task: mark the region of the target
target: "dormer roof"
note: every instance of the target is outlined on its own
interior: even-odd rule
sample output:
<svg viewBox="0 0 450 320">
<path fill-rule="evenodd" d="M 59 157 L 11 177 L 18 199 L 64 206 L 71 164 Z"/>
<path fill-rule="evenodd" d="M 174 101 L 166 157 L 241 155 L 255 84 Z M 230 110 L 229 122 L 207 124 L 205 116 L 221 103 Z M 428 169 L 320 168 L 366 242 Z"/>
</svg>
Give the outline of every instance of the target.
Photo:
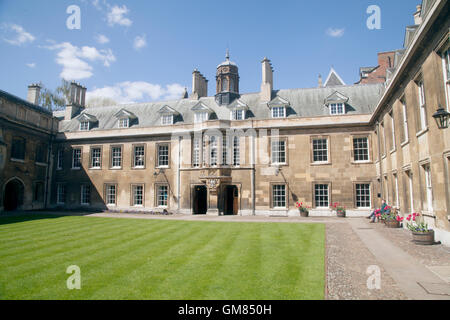
<svg viewBox="0 0 450 320">
<path fill-rule="evenodd" d="M 332 67 L 326 81 L 325 82 L 324 87 L 338 86 L 342 86 L 346 85 L 344 81 L 342 79 Z"/>
<path fill-rule="evenodd" d="M 117 118 L 123 118 L 136 119 L 137 117 L 131 112 L 126 110 L 126 109 L 122 109 L 114 115 Z"/>
<path fill-rule="evenodd" d="M 177 115 L 180 113 L 178 112 L 174 109 L 167 105 L 163 105 L 165 106 L 161 107 L 159 111 L 158 112 L 158 113 L 163 114 L 168 114 Z"/>
<path fill-rule="evenodd" d="M 281 97 L 277 95 L 277 96 L 268 103 L 269 108 L 275 107 L 284 106 L 290 105 L 290 102 L 288 100 Z"/>
<path fill-rule="evenodd" d="M 326 98 L 324 103 L 327 105 L 334 103 L 346 103 L 349 101 L 349 97 L 346 96 L 337 91 L 335 91 L 335 92 Z"/>
<path fill-rule="evenodd" d="M 76 119 L 77 120 L 80 122 L 84 122 L 87 121 L 93 123 L 97 122 L 99 120 L 96 117 L 87 113 L 83 112 L 83 113 L 79 115 Z"/>
<path fill-rule="evenodd" d="M 200 100 L 194 107 L 193 106 L 191 110 L 195 112 L 204 112 L 213 113 L 214 111 L 202 102 Z"/>
</svg>

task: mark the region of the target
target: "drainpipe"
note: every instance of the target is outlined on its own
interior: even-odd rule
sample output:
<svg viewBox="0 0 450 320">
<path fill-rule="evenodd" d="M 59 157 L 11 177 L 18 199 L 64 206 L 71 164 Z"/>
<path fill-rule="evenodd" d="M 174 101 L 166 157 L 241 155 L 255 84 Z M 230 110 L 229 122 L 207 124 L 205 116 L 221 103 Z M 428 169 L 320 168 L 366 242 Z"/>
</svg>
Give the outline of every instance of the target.
<svg viewBox="0 0 450 320">
<path fill-rule="evenodd" d="M 377 127 L 378 147 L 378 151 L 379 167 L 380 185 L 380 191 L 382 197 L 383 195 L 384 190 L 383 183 L 383 178 L 382 171 L 383 173 L 382 167 L 381 148 L 380 126 L 380 125 L 381 124 L 377 121 L 376 125 Z"/>
<path fill-rule="evenodd" d="M 181 145 L 182 137 L 180 136 L 178 136 L 178 156 L 177 181 L 177 197 L 178 209 L 178 213 L 180 213 L 181 206 L 180 205 L 180 188 L 181 178 L 180 174 L 181 174 L 180 170 L 181 166 Z"/>
<path fill-rule="evenodd" d="M 48 204 L 49 191 L 51 183 L 51 175 L 52 169 L 51 162 L 52 164 L 51 157 L 53 148 L 54 134 L 53 136 L 54 126 L 54 120 L 52 116 L 51 121 L 51 132 L 47 154 L 47 158 L 46 177 L 45 183 L 44 202 L 44 209 L 46 209 Z"/>
<path fill-rule="evenodd" d="M 255 165 L 256 161 L 255 142 L 255 138 L 252 134 L 251 138 L 252 144 L 251 152 L 252 150 L 252 163 L 251 168 L 252 166 L 251 172 L 252 170 L 251 179 L 251 185 L 252 203 L 252 215 L 255 216 L 256 214 L 255 192 L 256 174 L 256 167 Z"/>
</svg>

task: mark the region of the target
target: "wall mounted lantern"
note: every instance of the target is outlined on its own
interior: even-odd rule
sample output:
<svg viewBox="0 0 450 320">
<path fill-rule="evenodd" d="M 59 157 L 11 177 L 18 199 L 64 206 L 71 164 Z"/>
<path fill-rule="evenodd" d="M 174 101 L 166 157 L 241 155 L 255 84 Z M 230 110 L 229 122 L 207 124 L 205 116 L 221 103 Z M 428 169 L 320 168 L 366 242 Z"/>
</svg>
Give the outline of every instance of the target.
<svg viewBox="0 0 450 320">
<path fill-rule="evenodd" d="M 449 124 L 450 114 L 450 113 L 445 110 L 440 105 L 437 111 L 433 116 L 433 117 L 435 120 L 439 129 L 447 129 Z"/>
</svg>

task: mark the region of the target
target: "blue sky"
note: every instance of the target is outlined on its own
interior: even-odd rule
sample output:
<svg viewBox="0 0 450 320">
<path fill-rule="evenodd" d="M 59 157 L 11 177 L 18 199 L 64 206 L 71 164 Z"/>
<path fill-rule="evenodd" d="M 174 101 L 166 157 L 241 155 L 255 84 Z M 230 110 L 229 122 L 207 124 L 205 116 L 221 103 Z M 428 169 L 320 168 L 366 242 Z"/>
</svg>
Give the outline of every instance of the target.
<svg viewBox="0 0 450 320">
<path fill-rule="evenodd" d="M 251 0 L 140 1 L 110 0 L 0 0 L 0 69 L 4 75 L 0 79 L 0 89 L 25 98 L 28 84 L 41 81 L 49 88 L 54 89 L 63 77 L 69 80 L 74 79 L 87 87 L 91 96 L 107 96 L 121 103 L 171 99 L 179 96 L 184 87 L 191 89 L 193 69 L 198 68 L 209 81 L 209 95 L 215 95 L 215 67 L 224 60 L 226 48 L 230 47 L 231 59 L 239 65 L 241 93 L 260 91 L 261 80 L 261 60 L 266 56 L 271 59 L 275 70 L 274 89 L 316 87 L 318 74 L 326 78 L 332 65 L 347 84 L 357 82 L 359 66 L 377 66 L 377 53 L 402 48 L 405 26 L 413 24 L 413 14 L 420 0 L 369 0 L 323 1 L 283 0 L 273 1 Z M 381 30 L 369 30 L 365 24 L 369 16 L 365 11 L 370 4 L 381 7 Z M 81 11 L 81 30 L 67 29 L 66 22 L 70 15 L 65 12 L 70 5 L 78 5 Z"/>
</svg>

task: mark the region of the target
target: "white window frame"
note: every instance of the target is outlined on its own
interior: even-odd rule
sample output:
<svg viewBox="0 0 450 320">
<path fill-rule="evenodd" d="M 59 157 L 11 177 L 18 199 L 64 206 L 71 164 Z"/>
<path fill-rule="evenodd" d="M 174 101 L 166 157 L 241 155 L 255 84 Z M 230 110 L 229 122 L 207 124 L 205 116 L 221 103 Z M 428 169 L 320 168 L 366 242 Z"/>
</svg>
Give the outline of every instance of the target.
<svg viewBox="0 0 450 320">
<path fill-rule="evenodd" d="M 173 114 L 163 114 L 161 117 L 161 125 L 173 125 L 173 121 L 174 117 Z"/>
<path fill-rule="evenodd" d="M 403 123 L 404 137 L 404 141 L 401 142 L 404 144 L 406 144 L 409 140 L 409 136 L 408 121 L 407 114 L 408 116 L 407 110 L 407 106 L 405 101 L 401 99 L 403 118 Z"/>
<path fill-rule="evenodd" d="M 235 167 L 239 167 L 240 165 L 240 137 L 238 136 L 234 136 L 233 139 L 233 152 L 232 165 Z"/>
<path fill-rule="evenodd" d="M 201 123 L 205 122 L 209 120 L 209 113 L 206 111 L 202 111 L 200 112 L 196 112 L 194 115 L 194 122 L 197 123 Z"/>
<path fill-rule="evenodd" d="M 90 129 L 90 122 L 88 121 L 81 121 L 80 123 L 79 130 L 82 131 L 89 131 Z"/>
<path fill-rule="evenodd" d="M 239 109 L 235 110 L 233 110 L 229 113 L 231 113 L 231 120 L 236 121 L 245 120 L 245 110 Z"/>
<path fill-rule="evenodd" d="M 94 147 L 92 148 L 91 149 L 91 164 L 90 168 L 93 169 L 101 169 L 102 163 L 102 149 L 99 147 Z M 98 151 L 98 153 L 96 156 L 96 151 Z M 95 161 L 96 159 L 97 161 L 97 162 Z M 98 166 L 97 164 L 98 162 Z"/>
<path fill-rule="evenodd" d="M 72 168 L 73 170 L 77 170 L 81 169 L 82 163 L 82 149 L 80 148 L 74 148 L 72 152 Z M 79 166 L 76 166 L 76 160 L 78 160 L 78 162 Z"/>
<path fill-rule="evenodd" d="M 90 205 L 91 199 L 91 185 L 86 184 L 82 184 L 84 185 L 81 185 L 80 196 L 80 204 L 83 205 Z"/>
<path fill-rule="evenodd" d="M 312 157 L 313 163 L 329 163 L 329 158 L 328 147 L 329 149 L 328 143 L 328 139 L 326 138 L 313 138 L 312 141 L 312 150 L 313 154 Z M 315 152 L 325 152 L 326 154 L 326 160 L 316 160 L 315 157 Z M 326 149 L 323 149 L 323 146 L 322 144 L 320 145 L 321 149 L 315 149 L 316 146 L 319 147 L 317 144 L 314 143 L 317 141 L 325 141 L 325 145 Z"/>
<path fill-rule="evenodd" d="M 287 162 L 287 149 L 286 140 L 284 139 L 275 139 L 271 141 L 271 157 L 272 165 L 285 165 Z"/>
<path fill-rule="evenodd" d="M 272 208 L 275 209 L 286 209 L 288 204 L 287 193 L 287 186 L 284 184 L 273 184 L 272 187 Z M 284 206 L 282 205 L 284 202 Z"/>
<path fill-rule="evenodd" d="M 122 129 L 123 128 L 129 128 L 130 120 L 130 119 L 126 117 L 127 118 L 119 118 L 118 123 L 118 127 Z"/>
<path fill-rule="evenodd" d="M 425 182 L 425 194 L 426 206 L 425 211 L 429 212 L 433 212 L 433 190 L 432 183 L 431 166 L 429 163 L 422 165 L 424 174 Z"/>
<path fill-rule="evenodd" d="M 353 151 L 353 161 L 356 163 L 366 163 L 371 161 L 370 153 L 370 149 L 369 138 L 367 137 L 353 137 L 353 147 L 352 145 Z M 367 146 L 367 159 L 362 159 L 364 160 L 358 159 L 356 159 L 357 155 L 357 150 L 361 150 L 363 151 L 366 149 L 364 148 L 355 148 L 355 140 L 361 140 L 363 139 L 367 140 L 365 141 Z"/>
<path fill-rule="evenodd" d="M 111 168 L 114 169 L 121 169 L 122 167 L 122 147 L 118 146 L 113 146 L 111 149 Z M 117 160 L 120 162 L 120 166 L 115 165 L 115 161 Z M 119 150 L 120 155 L 116 153 L 115 150 Z"/>
<path fill-rule="evenodd" d="M 66 185 L 64 184 L 57 184 L 57 190 L 56 199 L 57 205 L 63 205 L 65 204 L 66 196 Z"/>
<path fill-rule="evenodd" d="M 419 132 L 424 131 L 427 129 L 428 123 L 427 125 L 426 112 L 426 100 L 424 82 L 422 78 L 417 81 L 419 100 L 419 110 L 420 124 L 420 128 Z"/>
<path fill-rule="evenodd" d="M 392 143 L 391 147 L 391 151 L 392 153 L 395 149 L 396 151 L 396 141 L 395 124 L 394 113 L 392 109 L 391 111 L 389 114 L 389 115 L 391 119 L 391 143 Z"/>
<path fill-rule="evenodd" d="M 400 202 L 399 193 L 399 188 L 398 177 L 397 173 L 394 173 L 393 176 L 394 181 L 395 195 L 395 205 L 398 209 L 400 205 L 399 200 Z"/>
<path fill-rule="evenodd" d="M 200 167 L 201 163 L 201 151 L 202 139 L 200 138 L 194 138 L 193 141 L 193 167 L 196 168 Z"/>
<path fill-rule="evenodd" d="M 64 160 L 64 151 L 61 147 L 61 149 L 58 149 L 57 154 L 57 170 L 63 170 Z"/>
<path fill-rule="evenodd" d="M 450 111 L 450 45 L 447 45 L 446 49 L 443 50 L 441 56 L 442 57 L 443 71 L 444 82 L 446 95 L 446 99 L 447 111 Z"/>
<path fill-rule="evenodd" d="M 158 208 L 168 208 L 169 200 L 169 189 L 168 185 L 158 185 L 157 188 L 157 200 L 156 198 Z M 165 189 L 165 195 L 160 192 L 164 189 Z"/>
<path fill-rule="evenodd" d="M 224 166 L 228 166 L 230 162 L 228 158 L 229 150 L 229 138 L 228 136 L 224 134 L 222 140 L 222 163 Z"/>
<path fill-rule="evenodd" d="M 346 114 L 346 110 L 345 103 L 332 103 L 329 105 L 330 111 L 330 115 L 344 115 Z"/>
<path fill-rule="evenodd" d="M 218 165 L 218 137 L 216 136 L 210 136 L 209 141 L 210 162 L 210 166 L 215 167 L 219 166 Z"/>
<path fill-rule="evenodd" d="M 117 185 L 115 184 L 106 184 L 106 192 L 105 197 L 106 197 L 105 201 L 108 206 L 116 206 L 117 204 Z M 114 200 L 115 201 L 110 201 L 110 200 Z"/>
<path fill-rule="evenodd" d="M 170 161 L 169 156 L 170 155 L 169 144 L 158 144 L 157 149 L 158 162 L 157 165 L 158 168 L 168 168 L 169 166 Z M 164 148 L 166 150 L 161 150 Z"/>
<path fill-rule="evenodd" d="M 272 118 L 278 119 L 281 118 L 286 118 L 286 107 L 284 106 L 274 106 L 273 108 L 272 106 L 271 112 Z"/>
<path fill-rule="evenodd" d="M 372 200 L 371 187 L 370 183 L 356 183 L 355 186 L 355 206 L 359 209 L 370 209 L 371 207 Z M 368 202 L 369 206 L 364 206 L 360 204 L 367 204 Z M 359 196 L 358 194 L 358 189 L 360 192 Z M 361 187 L 364 186 L 364 188 Z M 368 196 L 368 201 L 367 199 Z"/>
<path fill-rule="evenodd" d="M 328 209 L 330 206 L 330 185 L 327 183 L 315 183 L 314 186 L 314 203 L 316 208 L 323 209 Z M 317 197 L 324 197 L 326 196 L 328 204 L 327 202 L 326 206 L 322 206 L 323 201 L 322 200 L 318 201 L 320 202 L 320 205 L 318 205 Z M 325 191 L 326 189 L 326 195 L 324 194 L 317 194 L 318 191 Z M 323 188 L 320 190 L 317 189 L 320 185 L 321 187 L 326 186 L 326 188 Z"/>
<path fill-rule="evenodd" d="M 137 168 L 140 169 L 145 168 L 145 146 L 143 145 L 137 145 L 133 147 L 133 168 Z"/>
<path fill-rule="evenodd" d="M 142 184 L 133 184 L 132 187 L 132 203 L 133 207 L 143 207 L 144 205 L 144 185 Z"/>
</svg>

